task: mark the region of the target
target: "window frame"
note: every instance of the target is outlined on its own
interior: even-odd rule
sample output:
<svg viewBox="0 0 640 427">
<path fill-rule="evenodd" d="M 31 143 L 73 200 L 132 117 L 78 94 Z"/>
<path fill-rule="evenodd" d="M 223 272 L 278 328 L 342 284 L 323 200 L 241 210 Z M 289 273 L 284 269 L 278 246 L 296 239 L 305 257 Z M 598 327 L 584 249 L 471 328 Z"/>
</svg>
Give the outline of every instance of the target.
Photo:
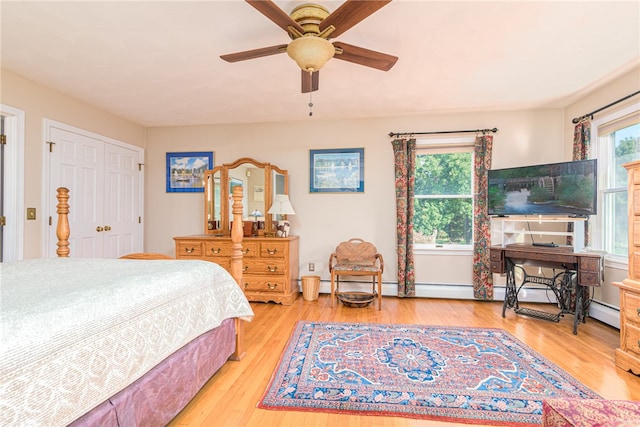
<svg viewBox="0 0 640 427">
<path fill-rule="evenodd" d="M 438 136 L 433 138 L 422 138 L 416 140 L 416 156 L 423 154 L 442 154 L 458 152 L 467 152 L 471 153 L 471 170 L 473 170 L 475 155 L 475 136 L 462 136 L 448 137 Z M 413 249 L 414 254 L 461 255 L 473 255 L 473 237 L 472 242 L 468 245 L 453 244 L 419 243 L 414 242 Z M 471 175 L 470 198 L 474 206 L 474 175 L 472 171 Z M 473 210 L 472 208 L 471 217 L 472 222 L 471 226 L 473 230 L 474 222 Z M 417 198 L 435 198 L 432 196 L 418 197 L 414 193 L 414 200 Z M 440 198 L 447 198 L 446 195 Z M 431 151 L 431 153 L 426 152 Z"/>
<path fill-rule="evenodd" d="M 628 271 L 628 255 L 617 255 L 606 251 L 604 233 L 612 227 L 607 217 L 608 209 L 605 202 L 605 194 L 613 194 L 628 190 L 626 184 L 621 187 L 615 187 L 611 186 L 612 179 L 610 171 L 613 171 L 613 153 L 611 140 L 608 136 L 611 132 L 600 134 L 600 129 L 628 115 L 640 112 L 640 103 L 635 103 L 627 107 L 611 113 L 599 119 L 592 121 L 591 126 L 592 148 L 593 158 L 598 159 L 598 188 L 597 192 L 598 208 L 598 214 L 591 217 L 590 223 L 592 228 L 591 239 L 591 248 L 596 250 L 603 251 L 606 266 Z"/>
</svg>

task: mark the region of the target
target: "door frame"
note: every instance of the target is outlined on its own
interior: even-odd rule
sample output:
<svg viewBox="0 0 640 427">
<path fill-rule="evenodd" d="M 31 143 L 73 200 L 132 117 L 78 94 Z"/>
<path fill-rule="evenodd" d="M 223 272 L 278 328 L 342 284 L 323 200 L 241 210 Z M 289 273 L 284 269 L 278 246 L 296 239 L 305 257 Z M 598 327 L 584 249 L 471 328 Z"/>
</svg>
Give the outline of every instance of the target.
<svg viewBox="0 0 640 427">
<path fill-rule="evenodd" d="M 51 231 L 48 218 L 50 216 L 55 219 L 57 214 L 56 209 L 57 202 L 55 190 L 50 188 L 52 184 L 50 183 L 51 169 L 51 157 L 49 154 L 49 145 L 48 143 L 51 139 L 51 129 L 56 128 L 75 133 L 91 138 L 100 140 L 107 143 L 137 152 L 140 164 L 144 166 L 144 156 L 145 152 L 144 148 L 130 144 L 102 135 L 66 124 L 51 119 L 43 118 L 43 179 L 42 204 L 45 208 L 45 220 L 41 222 L 43 226 L 42 233 L 43 237 L 42 242 L 41 253 L 44 258 L 49 257 L 49 246 L 56 243 L 51 241 Z M 145 203 L 144 194 L 145 182 L 144 178 L 145 174 L 141 172 L 138 195 L 140 202 L 140 217 L 144 219 L 144 211 Z M 139 243 L 141 248 L 144 248 L 145 234 L 145 227 L 141 225 L 140 230 Z M 57 223 L 54 219 L 53 224 Z"/>
<path fill-rule="evenodd" d="M 25 160 L 24 156 L 25 146 L 25 111 L 4 104 L 0 104 L 0 112 L 5 118 L 5 133 L 7 137 L 7 143 L 5 147 L 4 190 L 4 207 L 7 224 L 4 228 L 3 235 L 3 262 L 23 260 L 24 256 L 24 219 L 22 215 L 24 211 L 24 198 Z"/>
</svg>

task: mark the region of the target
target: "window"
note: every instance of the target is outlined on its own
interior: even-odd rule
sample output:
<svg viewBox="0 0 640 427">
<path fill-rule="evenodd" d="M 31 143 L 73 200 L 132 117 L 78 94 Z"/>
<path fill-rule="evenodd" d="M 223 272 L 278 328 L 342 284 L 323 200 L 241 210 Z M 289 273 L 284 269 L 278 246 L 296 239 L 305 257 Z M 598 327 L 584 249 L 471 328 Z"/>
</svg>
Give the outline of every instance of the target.
<svg viewBox="0 0 640 427">
<path fill-rule="evenodd" d="M 453 248 L 470 249 L 473 241 L 473 138 L 452 138 L 419 142 L 417 147 L 414 204 L 414 244 L 417 249 L 438 248 Z"/>
<path fill-rule="evenodd" d="M 599 175 L 599 200 L 600 204 L 599 237 L 593 241 L 608 253 L 609 257 L 625 263 L 628 256 L 628 248 L 627 171 L 622 165 L 627 162 L 640 159 L 640 108 L 636 105 L 593 122 L 593 129 L 597 137 L 597 152 Z"/>
</svg>

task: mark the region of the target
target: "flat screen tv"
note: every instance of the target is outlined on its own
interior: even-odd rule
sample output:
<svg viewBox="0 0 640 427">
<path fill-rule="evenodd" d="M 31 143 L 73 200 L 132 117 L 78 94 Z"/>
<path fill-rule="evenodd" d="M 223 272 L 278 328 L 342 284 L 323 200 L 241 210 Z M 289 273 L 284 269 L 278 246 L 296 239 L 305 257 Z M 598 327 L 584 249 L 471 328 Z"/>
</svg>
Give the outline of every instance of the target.
<svg viewBox="0 0 640 427">
<path fill-rule="evenodd" d="M 597 163 L 595 159 L 528 166 L 488 170 L 488 215 L 506 216 L 511 215 L 557 215 L 580 216 L 593 215 L 597 213 Z"/>
</svg>

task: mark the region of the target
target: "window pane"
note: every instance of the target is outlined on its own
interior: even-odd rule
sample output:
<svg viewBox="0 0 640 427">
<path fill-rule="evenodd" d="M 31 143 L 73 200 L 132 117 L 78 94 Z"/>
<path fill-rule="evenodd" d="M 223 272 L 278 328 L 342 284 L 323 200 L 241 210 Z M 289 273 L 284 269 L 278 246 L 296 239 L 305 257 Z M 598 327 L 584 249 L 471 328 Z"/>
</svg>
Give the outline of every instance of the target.
<svg viewBox="0 0 640 427">
<path fill-rule="evenodd" d="M 611 134 L 611 138 L 614 142 L 614 154 L 613 158 L 614 162 L 614 175 L 612 178 L 612 187 L 617 188 L 623 187 L 626 188 L 627 182 L 627 171 L 621 165 L 640 158 L 640 124 L 636 124 L 616 131 Z"/>
<path fill-rule="evenodd" d="M 618 191 L 620 192 L 604 193 L 604 205 L 607 212 L 613 220 L 609 222 L 607 232 L 605 233 L 606 239 L 606 251 L 612 254 L 624 257 L 628 255 L 628 222 L 627 191 Z"/>
<path fill-rule="evenodd" d="M 470 245 L 472 241 L 472 198 L 417 198 L 414 202 L 415 213 L 414 222 L 414 243 Z"/>
<path fill-rule="evenodd" d="M 418 154 L 416 157 L 416 186 L 415 195 L 471 195 L 471 184 L 472 152 L 461 152 L 459 153 L 429 154 Z"/>
</svg>

